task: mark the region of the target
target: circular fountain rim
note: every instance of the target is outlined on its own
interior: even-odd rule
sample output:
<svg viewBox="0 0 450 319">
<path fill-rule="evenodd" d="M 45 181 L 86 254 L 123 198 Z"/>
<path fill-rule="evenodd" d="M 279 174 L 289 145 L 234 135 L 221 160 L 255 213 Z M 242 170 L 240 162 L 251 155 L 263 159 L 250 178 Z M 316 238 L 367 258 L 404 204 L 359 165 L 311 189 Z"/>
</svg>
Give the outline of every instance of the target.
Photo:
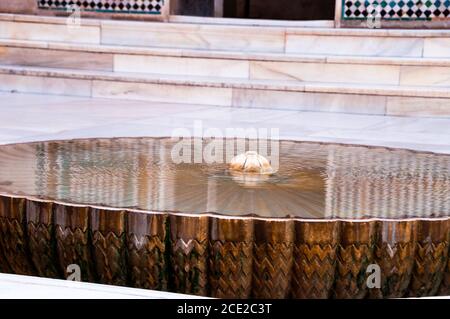
<svg viewBox="0 0 450 319">
<path fill-rule="evenodd" d="M 373 145 L 353 143 L 322 141 L 302 140 L 297 138 L 295 139 L 285 139 L 263 139 L 270 141 L 275 140 L 282 143 L 284 142 L 321 145 L 328 145 L 348 147 L 359 147 L 371 149 L 384 149 L 390 151 L 404 151 L 418 154 L 443 156 L 450 157 L 450 153 L 443 153 L 427 150 L 421 150 L 405 147 L 398 147 L 379 145 Z M 41 143 L 71 142 L 83 141 L 102 140 L 140 139 L 153 139 L 158 140 L 182 138 L 184 136 L 149 136 L 144 135 L 140 136 L 125 136 L 103 137 L 87 137 L 73 138 L 49 139 L 26 141 L 3 143 L 0 142 L 0 147 L 5 146 L 25 145 Z M 241 139 L 250 141 L 258 139 L 241 137 L 222 137 L 225 139 Z M 203 140 L 214 139 L 214 137 L 204 136 L 192 136 L 189 138 L 199 138 Z"/>
<path fill-rule="evenodd" d="M 163 215 L 189 217 L 208 217 L 229 220 L 254 220 L 278 222 L 283 222 L 292 221 L 318 223 L 343 222 L 357 223 L 378 222 L 403 222 L 426 221 L 450 221 L 450 216 L 438 217 L 433 218 L 427 217 L 391 218 L 371 217 L 354 219 L 350 218 L 343 218 L 339 217 L 333 218 L 316 218 L 294 217 L 265 217 L 249 215 L 250 216 L 234 216 L 216 213 L 212 212 L 196 213 L 173 211 L 162 211 L 138 209 L 137 208 L 117 207 L 102 205 L 83 204 L 66 201 L 47 199 L 34 196 L 22 195 L 0 192 L 0 198 L 3 197 L 9 199 L 21 199 L 32 202 L 47 203 L 69 207 L 82 208 L 97 209 L 115 212 L 121 211 L 152 215 Z"/>
<path fill-rule="evenodd" d="M 192 217 L 208 217 L 229 220 L 256 220 L 274 222 L 285 222 L 289 221 L 300 222 L 322 223 L 339 222 L 359 223 L 378 222 L 393 222 L 438 221 L 450 221 L 450 216 L 430 217 L 385 218 L 379 217 L 344 218 L 340 217 L 326 218 L 288 217 L 264 217 L 251 214 L 239 216 L 226 215 L 215 212 L 192 212 L 147 210 L 129 207 L 118 207 L 103 205 L 86 204 L 52 199 L 48 199 L 36 196 L 10 192 L 0 192 L 0 197 L 12 199 L 21 199 L 34 202 L 49 203 L 66 207 L 79 207 L 91 209 L 99 209 L 109 211 L 116 211 L 131 212 L 154 215 L 162 215 Z M 327 145 L 349 147 L 358 147 L 370 149 L 380 149 L 390 151 L 402 151 L 414 154 L 433 155 L 441 157 L 450 157 L 450 154 L 404 148 L 400 148 L 384 146 L 330 142 L 309 141 L 282 139 L 276 139 L 280 142 L 284 142 L 304 144 Z M 30 145 L 34 144 L 45 143 L 96 141 L 106 141 L 132 139 L 145 139 L 164 140 L 184 137 L 160 136 L 121 136 L 119 137 L 96 137 L 64 139 L 58 139 L 23 142 L 16 142 L 0 144 L 0 151 L 2 146 Z M 243 139 L 251 141 L 255 139 L 237 137 L 227 137 L 224 139 Z M 203 140 L 214 139 L 214 137 L 198 137 Z"/>
</svg>

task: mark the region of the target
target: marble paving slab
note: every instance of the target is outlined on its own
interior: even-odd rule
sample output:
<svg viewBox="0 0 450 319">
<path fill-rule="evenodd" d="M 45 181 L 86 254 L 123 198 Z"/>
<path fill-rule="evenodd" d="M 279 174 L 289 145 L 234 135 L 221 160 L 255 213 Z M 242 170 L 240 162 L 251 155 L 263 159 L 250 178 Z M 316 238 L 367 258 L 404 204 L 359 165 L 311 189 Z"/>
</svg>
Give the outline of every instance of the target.
<svg viewBox="0 0 450 319">
<path fill-rule="evenodd" d="M 4 274 L 0 274 L 0 299 L 183 299 L 200 298 L 191 296 L 172 293 L 148 290 L 96 284 L 70 281 L 16 275 Z"/>
<path fill-rule="evenodd" d="M 42 67 L 77 69 L 107 71 L 113 71 L 113 54 L 105 53 L 96 53 L 76 51 L 52 50 L 33 48 L 26 48 L 2 46 L 0 44 L 0 60 L 2 65 L 16 65 Z"/>
<path fill-rule="evenodd" d="M 307 35 L 296 35 L 288 34 L 286 37 L 286 53 L 300 53 L 305 54 L 309 52 L 313 52 L 317 54 L 350 55 L 366 56 L 421 57 L 424 45 L 424 40 L 420 38 L 371 37 L 369 36 L 364 37 L 362 42 L 360 37 L 346 36 L 346 37 Z"/>
<path fill-rule="evenodd" d="M 425 118 L 356 114 L 346 114 L 270 109 L 225 107 L 184 104 L 176 104 L 149 102 L 53 96 L 34 94 L 2 93 L 0 97 L 0 111 L 3 115 L 0 119 L 0 144 L 46 140 L 101 137 L 166 136 L 178 135 L 181 129 L 195 135 L 200 133 L 208 137 L 208 128 L 215 128 L 226 135 L 226 129 L 279 129 L 279 139 L 330 142 L 394 147 L 436 152 L 450 154 L 450 118 Z M 194 126 L 201 122 L 202 131 L 195 133 Z"/>
<path fill-rule="evenodd" d="M 95 44 L 99 44 L 101 33 L 99 27 L 82 25 L 75 28 L 69 28 L 64 24 L 54 24 L 36 23 L 4 21 L 0 21 L 0 38 L 24 40 L 57 41 L 56 42 L 84 43 Z"/>
</svg>

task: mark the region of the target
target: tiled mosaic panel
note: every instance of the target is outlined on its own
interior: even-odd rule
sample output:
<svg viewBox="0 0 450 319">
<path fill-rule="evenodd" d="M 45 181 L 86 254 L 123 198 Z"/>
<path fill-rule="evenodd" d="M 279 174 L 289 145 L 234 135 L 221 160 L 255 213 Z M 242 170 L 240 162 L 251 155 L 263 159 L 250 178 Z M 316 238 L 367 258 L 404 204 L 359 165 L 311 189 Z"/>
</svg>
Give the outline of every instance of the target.
<svg viewBox="0 0 450 319">
<path fill-rule="evenodd" d="M 391 0 L 343 0 L 343 19 L 364 19 L 368 17 L 379 17 L 386 20 L 390 19 L 395 20 L 401 19 L 408 20 L 417 20 L 441 18 L 450 18 L 450 0 Z"/>
<path fill-rule="evenodd" d="M 161 11 L 164 4 L 164 0 L 83 0 L 38 0 L 38 6 L 42 9 L 65 10 L 71 9 L 79 7 L 81 11 L 113 12 L 122 13 L 134 13 L 157 14 L 161 14 Z"/>
</svg>

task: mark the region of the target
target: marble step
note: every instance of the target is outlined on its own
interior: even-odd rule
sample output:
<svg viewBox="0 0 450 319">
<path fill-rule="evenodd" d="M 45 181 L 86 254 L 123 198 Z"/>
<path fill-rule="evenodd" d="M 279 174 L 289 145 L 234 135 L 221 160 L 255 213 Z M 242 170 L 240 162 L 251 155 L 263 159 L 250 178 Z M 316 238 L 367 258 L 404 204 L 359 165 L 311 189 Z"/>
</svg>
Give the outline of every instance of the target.
<svg viewBox="0 0 450 319">
<path fill-rule="evenodd" d="M 387 115 L 426 116 L 450 116 L 450 90 L 446 88 L 421 88 L 413 86 L 401 86 L 345 84 L 282 81 L 254 80 L 212 77 L 161 75 L 118 72 L 76 70 L 69 69 L 8 66 L 0 66 L 0 90 L 6 92 L 34 93 L 151 101 L 158 102 L 257 108 L 296 110 Z"/>
<path fill-rule="evenodd" d="M 306 82 L 352 83 L 395 85 L 450 87 L 450 59 L 440 58 L 359 57 L 355 56 L 311 55 L 276 53 L 252 53 L 244 52 L 159 48 L 148 48 L 112 45 L 87 44 L 16 40 L 0 40 L 0 64 L 7 65 L 46 67 L 117 72 L 128 72 L 148 74 L 159 74 L 189 76 L 208 76 L 254 80 L 276 80 Z"/>
<path fill-rule="evenodd" d="M 70 24 L 65 17 L 52 17 L 0 14 L 0 38 L 22 40 L 53 41 L 71 43 L 85 43 L 94 44 L 176 48 L 185 49 L 283 53 L 333 55 L 428 58 L 433 57 L 450 58 L 450 30 L 384 30 L 362 29 L 308 28 L 303 27 L 224 25 L 198 23 L 148 22 L 101 20 L 83 18 L 79 25 Z"/>
</svg>

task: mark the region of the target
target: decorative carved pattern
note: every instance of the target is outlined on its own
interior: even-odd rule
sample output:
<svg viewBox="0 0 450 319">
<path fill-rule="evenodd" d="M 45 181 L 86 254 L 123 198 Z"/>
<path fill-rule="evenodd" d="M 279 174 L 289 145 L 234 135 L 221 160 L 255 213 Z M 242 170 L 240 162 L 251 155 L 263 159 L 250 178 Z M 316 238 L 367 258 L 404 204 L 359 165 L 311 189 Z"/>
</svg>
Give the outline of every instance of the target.
<svg viewBox="0 0 450 319">
<path fill-rule="evenodd" d="M 219 218 L 210 218 L 210 233 L 209 237 L 210 243 L 209 270 L 209 277 L 211 292 L 211 296 L 221 298 L 248 298 L 251 296 L 252 284 L 253 243 L 254 224 L 252 220 L 227 219 Z"/>
<path fill-rule="evenodd" d="M 448 256 L 446 264 L 446 269 L 444 274 L 443 277 L 439 291 L 439 295 L 443 296 L 447 296 L 450 295 L 450 253 L 448 253 Z"/>
<path fill-rule="evenodd" d="M 443 19 L 450 17 L 450 1 L 444 0 L 429 0 L 425 1 L 421 0 L 368 0 L 364 1 L 360 0 L 343 0 L 343 19 L 365 19 L 369 17 L 378 17 L 381 19 L 392 20 L 392 19 L 396 20 L 400 19 L 405 20 L 416 20 Z"/>
<path fill-rule="evenodd" d="M 367 277 L 366 271 L 368 266 L 372 263 L 373 254 L 372 249 L 368 244 L 353 244 L 347 246 L 339 245 L 338 249 L 337 268 L 336 279 L 334 291 L 334 297 L 338 299 L 347 299 L 364 298 L 367 292 L 367 285 L 366 281 Z"/>
<path fill-rule="evenodd" d="M 111 12 L 118 13 L 134 13 L 157 14 L 161 14 L 161 11 L 164 4 L 164 0 L 93 0 L 87 1 L 63 0 L 59 1 L 51 0 L 37 0 L 38 6 L 41 9 L 66 10 L 76 7 L 83 11 Z"/>
<path fill-rule="evenodd" d="M 129 211 L 127 215 L 127 236 L 128 258 L 129 276 L 133 287 L 157 290 L 168 290 L 168 251 L 171 248 L 166 248 L 166 241 L 168 238 L 168 215 L 164 214 L 147 214 Z"/>
<path fill-rule="evenodd" d="M 164 239 L 157 236 L 138 236 L 134 234 L 128 235 L 128 259 L 130 270 L 131 283 L 135 286 L 133 287 L 156 290 L 167 290 L 167 274 L 165 256 L 165 244 Z"/>
<path fill-rule="evenodd" d="M 25 275 L 35 275 L 36 272 L 29 258 L 29 252 L 27 244 L 25 225 L 25 211 L 26 199 L 11 198 L 0 196 L 0 249 L 2 250 L 5 260 L 9 264 L 3 268 L 9 268 L 14 274 Z"/>
<path fill-rule="evenodd" d="M 414 297 L 431 296 L 436 295 L 444 275 L 446 264 L 448 260 L 448 254 L 449 244 L 444 242 L 435 244 L 430 242 L 426 243 L 417 243 L 417 247 L 415 257 L 415 261 L 409 291 L 409 296 Z"/>
<path fill-rule="evenodd" d="M 334 280 L 336 261 L 336 245 L 326 244 L 298 244 L 294 249 L 294 265 L 292 291 L 292 296 L 295 298 L 306 299 L 324 299 L 329 298 L 330 293 Z"/>
<path fill-rule="evenodd" d="M 11 271 L 11 270 L 8 263 L 7 262 L 6 258 L 4 257 L 3 252 L 1 249 L 1 244 L 0 246 L 0 273 L 10 273 Z"/>
<path fill-rule="evenodd" d="M 172 242 L 172 250 L 171 259 L 174 288 L 176 292 L 207 296 L 207 266 L 208 240 L 198 241 L 193 239 L 186 241 L 181 238 Z"/>
<path fill-rule="evenodd" d="M 28 244 L 32 260 L 39 276 L 54 278 L 62 278 L 62 272 L 58 266 L 56 254 L 56 242 L 54 234 L 53 213 L 53 204 L 49 202 L 32 201 L 28 200 L 26 208 Z"/>
<path fill-rule="evenodd" d="M 15 219 L 10 220 L 10 219 L 2 217 L 0 218 L 1 238 L 1 244 L 3 253 L 8 264 L 14 274 L 25 275 L 35 275 L 36 273 L 29 258 L 29 254 L 27 245 L 27 241 L 24 228 L 22 223 Z"/>
<path fill-rule="evenodd" d="M 95 263 L 95 267 L 99 282 L 105 284 L 127 286 L 127 280 L 126 239 L 126 211 L 122 211 L 92 208 L 89 211 L 91 223 L 91 227 L 92 252 Z"/>
<path fill-rule="evenodd" d="M 227 242 L 215 241 L 211 243 L 210 260 L 210 275 L 211 293 L 213 297 L 220 298 L 249 298 L 252 287 L 252 266 L 253 244 L 250 242 Z"/>
<path fill-rule="evenodd" d="M 396 298 L 403 297 L 407 291 L 411 276 L 414 263 L 415 247 L 415 242 L 409 242 L 407 243 L 390 244 L 386 243 L 376 246 L 374 251 L 375 263 L 379 265 L 381 269 L 381 289 L 370 289 L 370 298 Z"/>
<path fill-rule="evenodd" d="M 254 253 L 253 276 L 253 284 L 252 297 L 261 299 L 286 298 L 290 297 L 294 256 L 295 222 L 291 221 L 257 220 L 254 223 Z"/>
<path fill-rule="evenodd" d="M 90 253 L 89 236 L 88 231 L 84 231 L 78 227 L 74 229 L 57 225 L 55 228 L 56 232 L 56 236 L 58 256 L 60 267 L 65 271 L 68 265 L 75 264 L 79 265 L 81 270 L 81 279 L 85 282 L 96 282 L 92 265 L 93 261 Z"/>
<path fill-rule="evenodd" d="M 291 282 L 293 261 L 293 243 L 269 243 L 267 244 L 255 244 L 253 275 L 253 297 L 263 299 L 275 298 L 279 299 L 288 297 Z"/>
<path fill-rule="evenodd" d="M 171 251 L 170 255 L 171 273 L 170 282 L 171 280 L 171 290 L 176 292 L 206 296 L 208 295 L 208 277 L 209 229 L 210 218 L 206 216 L 198 217 L 176 216 L 170 216 L 169 222 Z"/>
<path fill-rule="evenodd" d="M 96 282 L 94 267 L 94 262 L 91 254 L 91 250 L 89 234 L 89 208 L 80 206 L 68 206 L 55 204 L 54 215 L 55 231 L 59 264 L 65 275 L 68 276 L 67 267 L 72 264 L 77 264 L 80 268 L 82 281 Z"/>
<path fill-rule="evenodd" d="M 369 265 L 373 264 L 373 251 L 377 238 L 378 222 L 374 221 L 368 222 L 362 222 L 343 221 L 341 225 L 340 237 L 338 246 L 336 275 L 334 289 L 334 298 L 343 299 L 347 299 L 364 298 L 367 294 L 368 285 L 367 281 L 368 277 L 367 271 Z"/>
<path fill-rule="evenodd" d="M 95 231 L 92 236 L 93 256 L 95 261 L 98 278 L 100 283 L 114 285 L 127 286 L 127 267 L 126 263 L 125 234 L 118 236 L 113 232 L 107 232 L 105 236 L 101 231 Z"/>
<path fill-rule="evenodd" d="M 367 295 L 376 298 L 449 294 L 450 271 L 448 221 L 382 221 L 362 223 L 343 222 L 267 221 L 244 219 L 175 216 L 160 214 L 139 214 L 133 217 L 134 212 L 91 208 L 62 208 L 50 203 L 0 197 L 0 271 L 10 271 L 17 274 L 28 274 L 56 278 L 60 276 L 65 265 L 74 263 L 90 271 L 82 272 L 83 280 L 93 281 L 98 278 L 102 283 L 162 290 L 170 289 L 178 292 L 226 298 L 330 298 L 332 290 L 335 298 L 362 298 Z M 382 284 L 381 289 L 366 289 L 367 266 L 373 263 L 380 265 Z"/>
<path fill-rule="evenodd" d="M 31 258 L 37 270 L 39 276 L 50 278 L 62 278 L 61 273 L 57 267 L 56 248 L 55 246 L 56 242 L 53 233 L 53 225 L 35 224 L 32 222 L 28 222 L 27 226 L 28 242 L 31 254 Z"/>
</svg>

